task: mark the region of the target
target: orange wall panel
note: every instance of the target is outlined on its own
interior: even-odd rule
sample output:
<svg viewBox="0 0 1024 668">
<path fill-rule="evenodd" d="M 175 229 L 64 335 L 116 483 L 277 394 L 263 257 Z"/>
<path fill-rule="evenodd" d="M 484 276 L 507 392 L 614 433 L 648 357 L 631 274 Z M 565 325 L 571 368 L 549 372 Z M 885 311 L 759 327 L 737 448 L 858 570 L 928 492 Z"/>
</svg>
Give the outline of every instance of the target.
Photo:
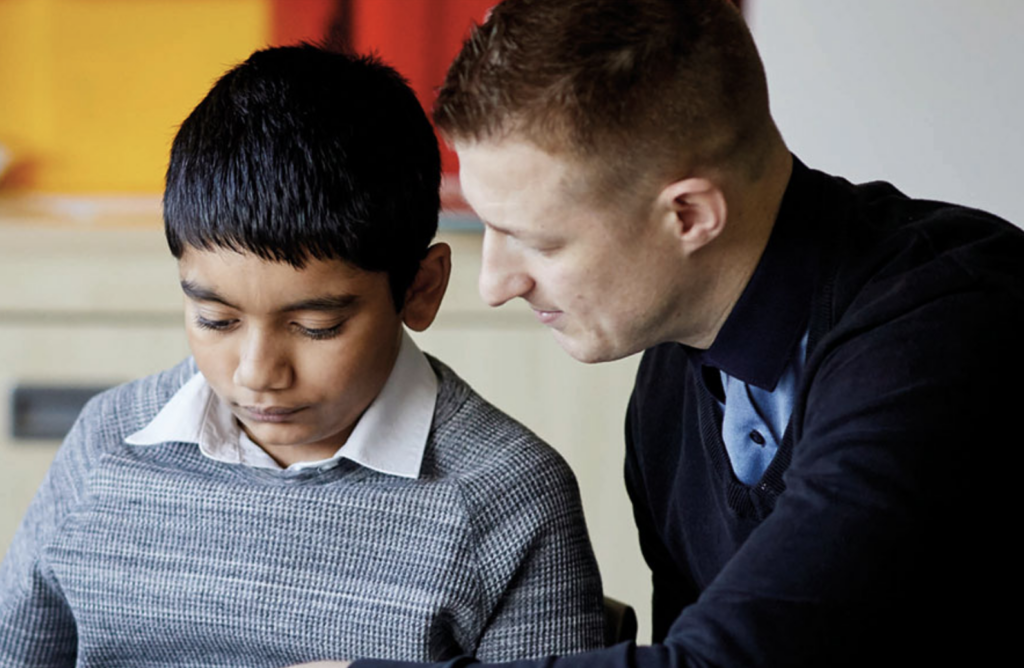
<svg viewBox="0 0 1024 668">
<path fill-rule="evenodd" d="M 487 13 L 498 0 L 435 0 L 425 1 L 393 0 L 351 0 L 351 36 L 353 49 L 358 52 L 377 52 L 385 62 L 394 67 L 408 79 L 425 109 L 429 112 L 449 66 L 475 23 L 482 23 Z M 457 172 L 457 160 L 455 154 L 442 145 L 443 168 L 446 173 Z"/>
<path fill-rule="evenodd" d="M 178 125 L 222 72 L 268 42 L 269 16 L 267 0 L 0 0 L 0 91 L 0 140 L 14 149 L 16 162 L 10 185 L 25 189 L 48 192 L 160 192 L 171 140 Z"/>
<path fill-rule="evenodd" d="M 271 41 L 274 46 L 290 45 L 302 42 L 320 43 L 325 36 L 327 29 L 334 17 L 338 6 L 338 0 L 272 0 L 270 5 Z"/>
<path fill-rule="evenodd" d="M 16 162 L 3 184 L 9 188 L 56 193 L 160 192 L 169 147 L 177 126 L 220 74 L 259 47 L 325 39 L 330 28 L 343 30 L 355 52 L 376 52 L 409 80 L 425 108 L 429 110 L 449 64 L 474 22 L 480 22 L 496 0 L 0 0 L 0 140 L 14 151 Z M 457 171 L 454 155 L 444 151 L 445 171 Z"/>
</svg>

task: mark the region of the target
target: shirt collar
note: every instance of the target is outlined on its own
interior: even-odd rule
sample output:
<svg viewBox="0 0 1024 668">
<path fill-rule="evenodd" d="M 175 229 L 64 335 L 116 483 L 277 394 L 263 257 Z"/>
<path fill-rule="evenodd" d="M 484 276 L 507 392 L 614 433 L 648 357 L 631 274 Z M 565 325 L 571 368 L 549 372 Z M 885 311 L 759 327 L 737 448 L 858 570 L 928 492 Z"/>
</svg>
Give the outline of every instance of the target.
<svg viewBox="0 0 1024 668">
<path fill-rule="evenodd" d="M 399 352 L 393 368 L 380 393 L 361 416 L 345 444 L 331 458 L 313 462 L 300 462 L 289 466 L 287 470 L 298 470 L 315 467 L 329 468 L 343 458 L 379 472 L 407 478 L 418 478 L 430 430 L 437 396 L 438 380 L 429 362 L 407 333 L 403 331 Z M 131 445 L 143 446 L 171 442 L 195 443 L 206 457 L 222 462 L 272 469 L 282 469 L 269 455 L 247 437 L 234 418 L 229 408 L 213 391 L 201 373 L 197 373 L 178 390 L 148 425 L 124 439 Z"/>
<path fill-rule="evenodd" d="M 794 156 L 792 173 L 783 198 L 777 218 L 763 254 L 749 282 L 710 347 L 697 353 L 698 360 L 748 384 L 770 391 L 774 389 L 807 329 L 818 259 L 813 208 L 814 200 L 809 169 Z"/>
</svg>

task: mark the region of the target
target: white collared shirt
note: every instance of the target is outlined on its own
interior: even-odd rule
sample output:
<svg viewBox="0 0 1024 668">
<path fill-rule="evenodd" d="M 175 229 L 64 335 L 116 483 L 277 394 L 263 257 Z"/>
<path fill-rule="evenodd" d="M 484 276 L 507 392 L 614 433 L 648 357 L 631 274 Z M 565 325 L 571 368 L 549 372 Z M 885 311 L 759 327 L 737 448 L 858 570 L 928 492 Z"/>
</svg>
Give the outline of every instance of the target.
<svg viewBox="0 0 1024 668">
<path fill-rule="evenodd" d="M 437 395 L 438 380 L 430 364 L 407 332 L 403 331 L 399 352 L 393 368 L 382 390 L 359 419 L 346 442 L 330 459 L 292 463 L 286 470 L 297 470 L 316 467 L 331 468 L 343 457 L 378 472 L 409 478 L 418 478 L 432 421 Z M 124 439 L 130 445 L 149 446 L 167 442 L 195 443 L 205 456 L 221 462 L 280 470 L 281 466 L 245 434 L 232 414 L 229 406 L 217 396 L 200 372 L 178 390 L 148 425 Z"/>
</svg>

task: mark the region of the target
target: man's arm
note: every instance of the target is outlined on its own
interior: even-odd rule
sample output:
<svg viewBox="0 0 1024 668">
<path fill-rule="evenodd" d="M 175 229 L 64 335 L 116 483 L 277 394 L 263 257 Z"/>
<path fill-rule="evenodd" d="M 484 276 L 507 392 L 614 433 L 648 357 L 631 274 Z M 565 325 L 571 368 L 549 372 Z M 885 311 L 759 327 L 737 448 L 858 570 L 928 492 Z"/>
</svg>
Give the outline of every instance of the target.
<svg viewBox="0 0 1024 668">
<path fill-rule="evenodd" d="M 632 399 L 626 420 L 626 440 L 627 444 L 624 473 L 627 492 L 631 501 L 641 549 L 652 576 L 652 643 L 658 643 L 664 640 L 672 624 L 684 608 L 696 601 L 699 591 L 688 573 L 675 562 L 657 532 L 632 444 L 632 423 L 635 406 Z"/>
</svg>

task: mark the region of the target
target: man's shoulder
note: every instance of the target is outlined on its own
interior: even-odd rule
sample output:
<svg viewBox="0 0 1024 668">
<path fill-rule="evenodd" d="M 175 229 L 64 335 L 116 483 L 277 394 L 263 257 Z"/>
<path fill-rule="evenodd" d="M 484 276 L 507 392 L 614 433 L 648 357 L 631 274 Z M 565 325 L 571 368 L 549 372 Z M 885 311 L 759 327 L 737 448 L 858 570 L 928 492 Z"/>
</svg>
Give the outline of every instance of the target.
<svg viewBox="0 0 1024 668">
<path fill-rule="evenodd" d="M 831 324 L 854 320 L 868 326 L 874 321 L 883 322 L 917 308 L 920 304 L 954 295 L 970 295 L 988 302 L 994 299 L 1019 304 L 1024 298 L 1024 231 L 997 216 L 981 210 L 952 203 L 908 197 L 892 185 L 881 181 L 857 184 L 813 170 L 820 220 L 815 221 L 821 247 L 821 267 L 818 279 L 817 303 L 812 313 L 812 329 L 814 315 L 830 314 Z"/>
<path fill-rule="evenodd" d="M 435 358 L 427 356 L 439 378 L 438 399 L 424 466 L 425 472 L 431 476 L 455 480 L 466 486 L 493 490 L 499 487 L 535 488 L 553 482 L 575 488 L 575 478 L 561 455 L 528 428 L 481 397 L 449 367 Z"/>
<path fill-rule="evenodd" d="M 902 258 L 909 266 L 947 255 L 968 262 L 1024 252 L 1024 231 L 996 215 L 970 206 L 935 200 L 910 197 L 885 180 L 855 184 L 843 178 L 810 169 L 815 187 L 813 193 L 820 201 L 820 212 L 832 220 L 819 221 L 829 231 L 824 240 L 834 239 L 843 243 L 840 251 L 851 257 L 861 254 L 890 255 L 916 243 L 921 243 L 915 255 Z M 1024 268 L 1015 272 L 1024 276 Z"/>
<path fill-rule="evenodd" d="M 1004 393 L 985 391 L 1024 373 L 1024 348 L 1017 343 L 1019 327 L 1024 323 L 1024 231 L 987 212 L 957 204 L 909 198 L 885 183 L 850 187 L 856 198 L 846 217 L 836 210 L 835 238 L 826 237 L 824 259 L 811 318 L 807 364 L 796 404 L 794 440 L 846 446 L 856 432 L 873 435 L 864 442 L 883 443 L 890 434 L 901 434 L 908 453 L 928 452 L 927 467 L 956 460 L 966 442 L 985 442 L 998 431 L 993 427 L 1013 414 Z M 928 468 L 919 461 L 907 471 Z M 947 481 L 952 471 L 933 478 Z"/>
</svg>

